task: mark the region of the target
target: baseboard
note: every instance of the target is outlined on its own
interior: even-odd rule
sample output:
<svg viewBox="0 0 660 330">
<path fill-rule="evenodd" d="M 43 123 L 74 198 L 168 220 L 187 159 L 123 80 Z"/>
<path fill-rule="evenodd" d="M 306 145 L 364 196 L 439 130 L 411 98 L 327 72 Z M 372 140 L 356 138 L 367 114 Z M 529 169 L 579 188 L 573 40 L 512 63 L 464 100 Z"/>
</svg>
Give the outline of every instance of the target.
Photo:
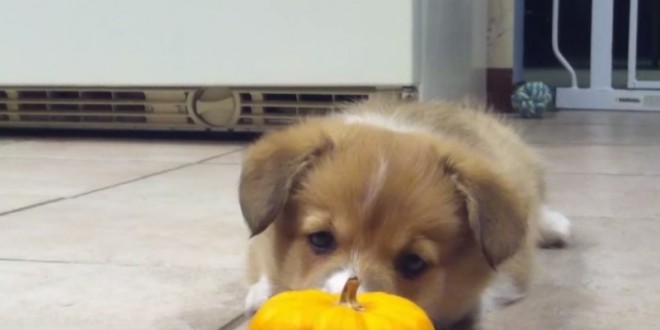
<svg viewBox="0 0 660 330">
<path fill-rule="evenodd" d="M 513 112 L 511 104 L 511 95 L 514 89 L 513 86 L 513 70 L 510 68 L 488 68 L 486 75 L 487 101 L 492 108 L 499 112 Z"/>
</svg>

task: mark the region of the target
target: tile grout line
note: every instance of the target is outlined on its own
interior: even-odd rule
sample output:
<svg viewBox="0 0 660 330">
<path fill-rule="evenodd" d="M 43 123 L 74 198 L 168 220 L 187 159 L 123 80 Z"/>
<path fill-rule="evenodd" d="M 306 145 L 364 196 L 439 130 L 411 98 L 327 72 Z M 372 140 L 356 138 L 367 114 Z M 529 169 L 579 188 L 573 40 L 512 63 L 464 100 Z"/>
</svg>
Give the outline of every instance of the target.
<svg viewBox="0 0 660 330">
<path fill-rule="evenodd" d="M 218 156 L 211 159 L 203 160 L 202 163 L 205 164 L 218 164 L 233 165 L 237 165 L 240 164 L 235 162 L 233 163 L 229 162 L 225 163 L 209 163 L 210 160 L 214 160 L 213 159 L 231 155 L 242 152 L 245 148 L 244 147 L 227 153 L 222 155 L 223 156 Z"/>
<path fill-rule="evenodd" d="M 67 265 L 90 266 L 115 267 L 122 268 L 134 268 L 167 269 L 184 269 L 188 270 L 193 269 L 202 269 L 201 267 L 188 266 L 166 265 L 133 264 L 125 263 L 100 262 L 59 260 L 35 259 L 28 259 L 4 257 L 0 257 L 0 262 L 23 263 L 35 263 L 52 264 Z M 208 270 L 231 271 L 244 271 L 244 268 L 230 267 L 219 267 L 221 268 L 213 267 L 204 267 L 203 269 Z"/>
<path fill-rule="evenodd" d="M 34 160 L 57 161 L 66 161 L 89 162 L 96 162 L 121 163 L 185 163 L 184 161 L 170 160 L 157 160 L 135 159 L 126 159 L 120 160 L 100 158 L 70 158 L 54 157 L 32 156 L 0 156 L 0 159 L 27 160 Z"/>
<path fill-rule="evenodd" d="M 14 213 L 34 208 L 41 206 L 50 204 L 66 199 L 65 197 L 58 197 L 60 198 L 56 198 L 37 203 L 33 204 L 2 212 L 0 212 L 0 217 Z"/>
<path fill-rule="evenodd" d="M 634 142 L 626 143 L 608 143 L 588 142 L 584 143 L 570 142 L 565 141 L 561 142 L 556 142 L 527 140 L 523 140 L 528 144 L 534 146 L 564 146 L 568 147 L 583 146 L 596 146 L 619 147 L 660 147 L 660 143 L 632 143 Z"/>
<path fill-rule="evenodd" d="M 233 162 L 227 161 L 229 162 L 206 162 L 199 165 L 217 166 L 215 165 L 221 166 L 225 165 L 223 166 L 232 165 L 237 166 L 241 165 L 241 162 Z"/>
<path fill-rule="evenodd" d="M 597 143 L 568 143 L 546 142 L 536 142 L 526 141 L 530 146 L 538 148 L 559 147 L 597 147 L 620 148 L 660 148 L 660 144 L 647 143 L 639 144 L 632 143 L 628 144 L 619 144 Z"/>
<path fill-rule="evenodd" d="M 4 143 L 0 143 L 0 147 L 4 147 L 5 146 L 14 144 L 19 143 L 21 143 L 29 141 L 30 140 L 16 140 L 12 141 Z"/>
<path fill-rule="evenodd" d="M 657 222 L 660 218 L 660 217 L 649 216 L 631 217 L 604 216 L 586 215 L 582 215 L 564 214 L 571 219 L 590 220 L 601 220 L 606 221 L 610 220 L 615 221 L 642 221 Z"/>
<path fill-rule="evenodd" d="M 220 330 L 233 330 L 244 324 L 247 320 L 245 316 L 241 313 L 217 329 Z"/>
<path fill-rule="evenodd" d="M 594 172 L 566 172 L 546 171 L 546 174 L 551 175 L 560 175 L 579 176 L 577 175 L 584 176 L 595 176 L 618 177 L 636 177 L 655 178 L 660 177 L 660 174 L 645 174 L 623 173 L 616 173 Z"/>
<path fill-rule="evenodd" d="M 95 189 L 74 195 L 56 198 L 42 202 L 33 204 L 4 212 L 0 212 L 0 217 L 11 214 L 31 209 L 65 200 L 75 199 L 84 196 L 98 192 L 110 189 L 127 184 L 133 183 L 145 179 L 159 175 L 171 172 L 188 167 L 201 164 L 214 159 L 219 158 L 240 150 L 241 149 L 222 153 L 193 162 L 184 164 L 138 177 L 111 185 Z M 221 165 L 230 165 L 228 164 L 218 164 Z"/>
<path fill-rule="evenodd" d="M 184 164 L 167 169 L 148 174 L 143 176 L 132 179 L 108 186 L 103 187 L 95 189 L 85 192 L 64 198 L 67 199 L 74 199 L 110 189 L 128 184 L 137 182 L 142 180 L 171 172 L 192 166 L 201 164 L 208 161 L 225 156 L 236 151 L 231 151 L 229 152 L 225 152 L 221 154 L 209 157 L 193 162 Z"/>
<path fill-rule="evenodd" d="M 67 197 L 64 199 L 74 199 L 95 193 L 103 191 L 128 184 L 137 182 L 146 179 L 171 172 L 191 166 L 197 163 L 188 163 L 184 164 L 170 168 L 152 173 L 135 178 L 107 186 L 95 189 Z"/>
<path fill-rule="evenodd" d="M 591 123 L 569 122 L 539 122 L 536 124 L 547 126 L 599 126 L 622 127 L 654 127 L 658 125 L 652 124 L 645 124 L 641 123 L 635 124 L 622 124 L 600 123 Z"/>
<path fill-rule="evenodd" d="M 0 159 L 7 159 L 30 160 L 44 160 L 67 161 L 94 162 L 102 161 L 106 162 L 127 163 L 125 162 L 136 163 L 185 163 L 184 161 L 170 160 L 160 160 L 138 159 L 124 159 L 120 160 L 99 158 L 68 158 L 54 157 L 32 156 L 0 156 Z M 245 148 L 243 147 L 236 146 L 237 149 L 221 154 L 212 156 L 208 158 L 201 160 L 201 162 L 205 162 L 211 160 L 215 158 L 227 156 L 241 151 Z M 0 144 L 0 148 L 4 145 Z"/>
<path fill-rule="evenodd" d="M 39 260 L 29 260 L 10 258 L 0 258 L 0 262 L 7 262 L 30 263 L 42 263 L 55 264 L 74 265 L 97 266 L 111 266 L 118 267 L 116 266 L 128 267 L 136 267 L 161 268 L 191 268 L 189 267 L 170 267 L 142 265 L 135 266 L 129 265 L 122 265 L 107 263 L 86 263 L 67 261 Z M 247 320 L 243 313 L 237 315 L 226 323 L 218 328 L 218 330 L 234 330 L 245 323 Z"/>
</svg>

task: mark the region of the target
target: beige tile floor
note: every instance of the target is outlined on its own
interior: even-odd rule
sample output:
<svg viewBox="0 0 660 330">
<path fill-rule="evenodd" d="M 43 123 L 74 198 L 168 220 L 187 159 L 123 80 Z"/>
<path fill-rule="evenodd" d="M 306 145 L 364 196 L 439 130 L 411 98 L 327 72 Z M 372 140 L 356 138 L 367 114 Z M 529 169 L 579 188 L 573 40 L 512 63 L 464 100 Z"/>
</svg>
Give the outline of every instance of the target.
<svg viewBox="0 0 660 330">
<path fill-rule="evenodd" d="M 240 315 L 244 291 L 242 261 L 247 233 L 242 224 L 236 196 L 236 186 L 244 143 L 238 142 L 79 138 L 0 137 L 0 329 L 189 329 L 212 330 L 245 327 L 228 325 Z M 568 250 L 539 251 L 541 268 L 530 296 L 524 302 L 486 315 L 486 329 L 657 329 L 660 321 L 660 202 L 660 114 L 589 112 L 563 112 L 542 121 L 521 121 L 525 137 L 538 148 L 548 164 L 551 203 L 574 219 L 575 238 Z"/>
</svg>

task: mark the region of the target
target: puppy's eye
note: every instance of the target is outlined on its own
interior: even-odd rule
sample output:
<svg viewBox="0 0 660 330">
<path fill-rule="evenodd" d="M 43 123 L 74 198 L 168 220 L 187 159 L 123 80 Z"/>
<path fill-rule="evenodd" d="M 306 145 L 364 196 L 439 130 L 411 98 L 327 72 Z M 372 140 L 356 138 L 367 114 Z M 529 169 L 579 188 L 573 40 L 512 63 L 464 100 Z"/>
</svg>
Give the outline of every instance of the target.
<svg viewBox="0 0 660 330">
<path fill-rule="evenodd" d="M 334 250 L 336 246 L 336 242 L 331 232 L 325 231 L 321 231 L 308 235 L 308 241 L 313 251 L 318 254 L 323 254 L 328 253 Z"/>
<path fill-rule="evenodd" d="M 416 254 L 412 253 L 408 253 L 401 256 L 396 262 L 395 266 L 397 270 L 404 278 L 409 279 L 413 279 L 419 276 L 427 269 L 428 265 L 421 257 Z"/>
</svg>

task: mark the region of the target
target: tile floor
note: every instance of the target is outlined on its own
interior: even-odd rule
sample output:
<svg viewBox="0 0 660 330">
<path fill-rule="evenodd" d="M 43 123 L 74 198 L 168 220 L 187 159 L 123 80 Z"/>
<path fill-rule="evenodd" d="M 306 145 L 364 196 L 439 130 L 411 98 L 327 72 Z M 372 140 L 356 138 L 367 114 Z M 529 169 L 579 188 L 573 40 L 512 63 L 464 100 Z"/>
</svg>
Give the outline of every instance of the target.
<svg viewBox="0 0 660 330">
<path fill-rule="evenodd" d="M 242 263 L 246 233 L 237 203 L 236 188 L 244 142 L 145 140 L 140 139 L 0 137 L 0 329 L 110 329 L 207 330 L 244 328 L 236 318 L 240 314 L 244 291 Z M 657 329 L 660 316 L 660 202 L 660 114 L 565 111 L 541 121 L 520 121 L 526 139 L 534 144 L 547 159 L 551 203 L 574 220 L 575 239 L 568 250 L 539 251 L 541 267 L 530 296 L 524 302 L 486 315 L 486 329 Z"/>
</svg>

